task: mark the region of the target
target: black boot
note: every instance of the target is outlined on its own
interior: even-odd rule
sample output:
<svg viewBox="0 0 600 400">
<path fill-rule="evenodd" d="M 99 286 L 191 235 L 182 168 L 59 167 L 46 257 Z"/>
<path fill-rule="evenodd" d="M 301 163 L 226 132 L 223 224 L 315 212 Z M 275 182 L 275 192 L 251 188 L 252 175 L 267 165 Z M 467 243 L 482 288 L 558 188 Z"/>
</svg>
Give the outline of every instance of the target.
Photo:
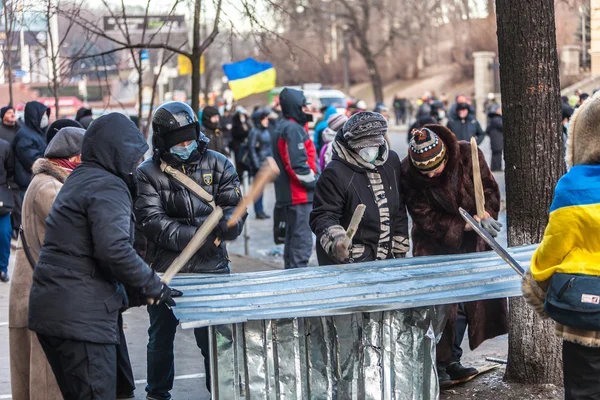
<svg viewBox="0 0 600 400">
<path fill-rule="evenodd" d="M 0 272 L 0 281 L 5 283 L 8 282 L 9 282 L 9 276 L 7 272 Z"/>
<path fill-rule="evenodd" d="M 452 380 L 461 380 L 466 379 L 477 374 L 478 370 L 475 368 L 469 367 L 465 367 L 458 361 L 450 364 L 446 367 L 446 371 Z"/>
<path fill-rule="evenodd" d="M 437 365 L 438 381 L 441 389 L 451 386 L 452 382 L 451 378 L 450 377 L 446 371 L 446 367 L 441 366 Z"/>
<path fill-rule="evenodd" d="M 257 219 L 262 220 L 269 219 L 270 217 L 269 215 L 264 212 L 259 212 L 261 213 L 257 213 L 256 216 Z"/>
</svg>

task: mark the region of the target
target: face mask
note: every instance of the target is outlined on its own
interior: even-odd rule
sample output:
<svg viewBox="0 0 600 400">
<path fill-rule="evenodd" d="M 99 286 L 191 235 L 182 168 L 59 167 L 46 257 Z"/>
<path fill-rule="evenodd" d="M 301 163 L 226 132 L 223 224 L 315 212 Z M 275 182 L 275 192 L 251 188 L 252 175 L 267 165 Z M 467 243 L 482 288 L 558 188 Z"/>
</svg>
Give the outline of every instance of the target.
<svg viewBox="0 0 600 400">
<path fill-rule="evenodd" d="M 368 147 L 359 150 L 359 155 L 367 162 L 373 164 L 377 158 L 379 154 L 379 147 Z"/>
<path fill-rule="evenodd" d="M 44 129 L 45 128 L 48 126 L 49 120 L 48 115 L 46 114 L 44 114 L 41 120 L 40 124 L 40 128 Z"/>
<path fill-rule="evenodd" d="M 175 146 L 171 147 L 170 152 L 171 153 L 178 156 L 180 158 L 185 161 L 186 160 L 190 157 L 193 151 L 197 149 L 198 146 L 197 141 L 193 141 L 192 143 L 186 146 Z"/>
</svg>

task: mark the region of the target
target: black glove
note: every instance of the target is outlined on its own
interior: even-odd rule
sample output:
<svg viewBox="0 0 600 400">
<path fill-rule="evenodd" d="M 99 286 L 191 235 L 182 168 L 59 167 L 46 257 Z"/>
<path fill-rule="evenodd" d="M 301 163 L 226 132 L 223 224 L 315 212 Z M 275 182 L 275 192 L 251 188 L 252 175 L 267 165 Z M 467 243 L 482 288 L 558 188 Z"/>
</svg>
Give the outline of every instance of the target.
<svg viewBox="0 0 600 400">
<path fill-rule="evenodd" d="M 215 229 L 215 233 L 218 238 L 223 241 L 231 241 L 237 239 L 237 226 L 235 225 L 231 228 L 227 226 L 227 220 L 223 217 Z"/>
<path fill-rule="evenodd" d="M 208 260 L 216 257 L 218 253 L 218 248 L 214 243 L 217 237 L 214 235 L 209 235 L 206 240 L 204 244 L 202 245 L 198 251 L 198 254 L 202 256 L 203 258 Z"/>
<path fill-rule="evenodd" d="M 158 290 L 147 293 L 148 299 L 148 304 L 158 305 L 162 303 L 166 304 L 167 306 L 172 307 L 176 305 L 175 301 L 171 298 L 171 288 L 167 285 L 161 282 L 159 287 L 157 288 Z"/>
<path fill-rule="evenodd" d="M 183 292 L 180 291 L 176 289 L 171 288 L 171 296 L 172 298 L 179 297 L 183 296 Z"/>
</svg>

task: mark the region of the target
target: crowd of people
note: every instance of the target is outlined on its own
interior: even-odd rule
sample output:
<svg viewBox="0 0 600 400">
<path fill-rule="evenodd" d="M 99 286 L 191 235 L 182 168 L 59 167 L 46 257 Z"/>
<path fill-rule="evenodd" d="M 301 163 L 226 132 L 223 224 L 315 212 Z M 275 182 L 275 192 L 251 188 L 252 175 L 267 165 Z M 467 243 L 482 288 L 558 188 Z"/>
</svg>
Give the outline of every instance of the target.
<svg viewBox="0 0 600 400">
<path fill-rule="evenodd" d="M 314 116 L 302 91 L 286 87 L 273 107 L 258 106 L 250 113 L 241 106 L 225 110 L 207 105 L 198 116 L 186 103 L 170 102 L 160 105 L 152 116 L 152 157 L 142 160 L 149 146 L 135 123 L 123 114 L 111 113 L 93 120 L 90 110 L 78 111 L 77 120 L 59 119 L 49 124 L 50 109 L 35 101 L 27 103 L 23 122 L 17 120 L 11 106 L 0 109 L 0 280 L 9 281 L 7 270 L 13 227 L 20 232 L 9 302 L 10 357 L 13 399 L 57 398 L 74 399 L 132 398 L 135 387 L 123 326 L 122 312 L 128 308 L 146 305 L 149 318 L 147 354 L 147 400 L 170 399 L 175 377 L 174 343 L 178 321 L 172 310 L 182 293 L 161 282 L 158 274 L 167 270 L 217 206 L 223 209 L 223 218 L 204 244 L 182 269 L 182 273 L 228 274 L 231 268 L 226 244 L 241 234 L 247 215 L 231 224 L 227 223 L 242 197 L 240 178 L 246 171 L 252 178 L 269 157 L 273 157 L 281 172 L 275 182 L 275 233 L 284 244 L 284 268 L 307 268 L 315 237 L 319 265 L 358 263 L 406 257 L 412 247 L 413 257 L 483 252 L 489 247 L 459 215 L 459 207 L 476 215 L 471 137 L 481 143 L 486 134 L 492 139 L 492 168 L 478 150 L 485 201 L 485 217 L 474 217 L 491 236 L 499 235 L 500 190 L 492 172 L 502 170 L 502 111 L 491 95 L 488 99 L 486 131 L 476 119 L 470 98 L 460 95 L 452 106 L 430 95 L 421 102 L 408 135 L 408 155 L 403 159 L 389 147 L 389 109 L 379 102 L 371 112 L 359 100 L 342 113 L 333 107 L 324 107 L 311 135 L 308 128 Z M 452 305 L 437 350 L 437 371 L 441 386 L 476 375 L 478 370 L 461 364 L 462 342 L 467 329 L 470 348 L 508 331 L 507 299 L 496 299 Z M 550 261 L 564 244 L 554 244 L 549 236 L 535 257 L 527 283 L 532 287 L 528 300 L 538 306 L 548 285 Z M 200 327 L 193 332 L 205 364 L 207 390 L 211 391 L 208 329 Z M 396 122 L 408 122 L 409 101 L 396 95 L 393 105 Z M 356 208 L 364 204 L 365 214 L 350 244 L 347 230 Z M 580 346 L 596 346 L 575 341 L 568 354 L 574 365 L 586 357 Z M 596 155 L 573 153 L 572 165 L 599 162 Z M 257 219 L 269 219 L 261 196 L 254 205 Z M 589 246 L 579 235 L 572 246 Z M 563 107 L 563 125 L 568 126 L 569 112 Z M 579 381 L 572 377 L 574 394 Z"/>
</svg>

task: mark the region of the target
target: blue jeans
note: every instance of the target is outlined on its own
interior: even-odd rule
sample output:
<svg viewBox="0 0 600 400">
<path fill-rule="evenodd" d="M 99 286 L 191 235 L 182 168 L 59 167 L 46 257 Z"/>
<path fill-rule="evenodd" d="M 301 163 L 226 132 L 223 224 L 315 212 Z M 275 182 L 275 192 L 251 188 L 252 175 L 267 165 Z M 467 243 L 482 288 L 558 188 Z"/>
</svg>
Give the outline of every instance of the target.
<svg viewBox="0 0 600 400">
<path fill-rule="evenodd" d="M 9 213 L 5 215 L 0 217 L 0 272 L 8 272 L 8 267 L 10 255 L 11 246 L 12 230 L 11 217 Z"/>
<path fill-rule="evenodd" d="M 167 400 L 171 398 L 170 391 L 173 387 L 175 373 L 174 362 L 174 342 L 176 330 L 179 323 L 172 312 L 165 304 L 159 305 L 148 305 L 147 309 L 150 319 L 150 326 L 148 330 L 149 340 L 147 348 L 147 381 L 146 392 L 150 393 L 154 398 Z M 206 381 L 207 387 L 210 391 L 210 383 L 208 333 L 208 328 L 199 328 L 194 331 L 198 347 L 199 347 L 204 358 L 204 362 L 206 370 Z"/>
<path fill-rule="evenodd" d="M 261 193 L 261 195 L 257 200 L 254 205 L 254 210 L 257 215 L 262 213 L 264 212 L 264 208 L 263 201 L 264 193 Z"/>
</svg>

